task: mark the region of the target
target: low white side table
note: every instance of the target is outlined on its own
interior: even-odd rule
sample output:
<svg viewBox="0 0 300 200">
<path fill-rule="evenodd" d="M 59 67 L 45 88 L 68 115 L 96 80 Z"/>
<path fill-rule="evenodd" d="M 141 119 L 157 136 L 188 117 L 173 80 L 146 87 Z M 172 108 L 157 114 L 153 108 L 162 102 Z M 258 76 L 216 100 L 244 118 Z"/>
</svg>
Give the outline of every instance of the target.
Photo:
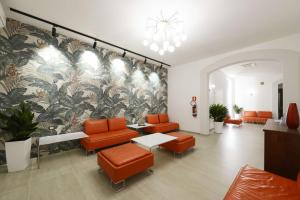
<svg viewBox="0 0 300 200">
<path fill-rule="evenodd" d="M 127 127 L 134 129 L 141 129 L 152 126 L 154 125 L 147 123 L 143 124 L 145 125 L 141 125 L 135 124 L 127 125 Z"/>
<path fill-rule="evenodd" d="M 55 135 L 39 137 L 38 140 L 38 145 L 37 143 L 38 151 L 38 155 L 37 160 L 38 168 L 40 168 L 40 146 L 45 145 L 62 142 L 67 141 L 69 141 L 84 138 L 89 136 L 84 133 L 85 132 L 73 132 L 75 133 L 70 133 Z"/>
</svg>

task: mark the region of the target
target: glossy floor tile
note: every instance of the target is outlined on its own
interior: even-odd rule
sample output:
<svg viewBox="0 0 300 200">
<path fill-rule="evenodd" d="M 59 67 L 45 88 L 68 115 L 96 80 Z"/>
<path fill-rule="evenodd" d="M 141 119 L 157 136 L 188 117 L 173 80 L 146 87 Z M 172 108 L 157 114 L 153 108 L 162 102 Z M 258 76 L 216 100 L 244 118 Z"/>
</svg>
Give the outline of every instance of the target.
<svg viewBox="0 0 300 200">
<path fill-rule="evenodd" d="M 96 155 L 94 154 L 88 156 L 80 149 L 53 155 L 41 158 L 41 168 L 38 170 L 35 163 L 28 169 L 22 172 L 14 173 L 9 173 L 3 172 L 3 166 L 0 175 L 0 200 L 22 200 L 26 199 L 31 200 L 70 200 L 98 200 L 102 199 L 109 200 L 122 200 L 126 199 L 135 200 L 151 200 L 170 199 L 174 200 L 181 199 L 191 200 L 195 199 L 214 200 L 222 199 L 238 171 L 241 167 L 247 164 L 258 168 L 263 169 L 263 134 L 262 130 L 263 126 L 257 125 L 246 124 L 239 128 L 235 127 L 226 127 L 223 134 L 214 134 L 207 136 L 195 134 L 197 146 L 191 151 L 180 157 L 174 158 L 172 154 L 162 149 L 157 149 L 154 151 L 155 157 L 154 173 L 149 175 L 148 173 L 142 173 L 127 180 L 127 186 L 125 190 L 117 193 L 112 189 L 109 180 L 105 175 L 98 172 L 98 167 L 96 163 Z"/>
</svg>

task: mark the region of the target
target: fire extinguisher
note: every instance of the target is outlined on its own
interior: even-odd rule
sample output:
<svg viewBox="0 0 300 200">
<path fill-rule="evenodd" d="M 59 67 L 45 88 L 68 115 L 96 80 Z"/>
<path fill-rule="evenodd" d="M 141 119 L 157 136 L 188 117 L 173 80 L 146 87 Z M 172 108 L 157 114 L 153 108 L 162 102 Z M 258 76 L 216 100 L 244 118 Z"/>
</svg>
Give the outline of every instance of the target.
<svg viewBox="0 0 300 200">
<path fill-rule="evenodd" d="M 192 102 L 191 100 L 190 104 L 192 107 L 192 115 L 193 117 L 197 117 L 197 109 L 196 96 L 193 96 L 192 98 Z"/>
</svg>

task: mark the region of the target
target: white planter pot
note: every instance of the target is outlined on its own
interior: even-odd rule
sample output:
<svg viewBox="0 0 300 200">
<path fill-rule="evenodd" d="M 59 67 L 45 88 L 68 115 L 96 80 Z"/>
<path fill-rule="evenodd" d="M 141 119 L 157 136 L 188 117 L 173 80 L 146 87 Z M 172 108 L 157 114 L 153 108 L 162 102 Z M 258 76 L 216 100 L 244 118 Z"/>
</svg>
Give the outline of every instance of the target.
<svg viewBox="0 0 300 200">
<path fill-rule="evenodd" d="M 241 114 L 235 114 L 235 119 L 240 119 L 241 118 Z"/>
<path fill-rule="evenodd" d="M 26 139 L 28 140 L 20 141 L 6 142 L 5 145 L 6 158 L 8 170 L 8 172 L 13 172 L 20 171 L 25 169 L 29 166 L 30 162 L 30 158 L 31 150 L 32 139 L 30 138 Z"/>
<path fill-rule="evenodd" d="M 222 133 L 223 129 L 223 124 L 225 123 L 221 122 L 214 122 L 214 125 L 215 133 Z"/>
</svg>

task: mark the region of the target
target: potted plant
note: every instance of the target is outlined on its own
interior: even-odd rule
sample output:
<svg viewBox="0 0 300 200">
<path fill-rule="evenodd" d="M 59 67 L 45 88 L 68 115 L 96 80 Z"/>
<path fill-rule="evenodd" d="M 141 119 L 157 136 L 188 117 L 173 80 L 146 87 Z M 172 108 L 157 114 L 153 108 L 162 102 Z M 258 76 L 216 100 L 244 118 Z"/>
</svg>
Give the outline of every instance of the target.
<svg viewBox="0 0 300 200">
<path fill-rule="evenodd" d="M 235 113 L 235 119 L 240 119 L 241 117 L 241 113 L 243 109 L 242 107 L 239 107 L 235 104 L 233 107 L 233 109 Z"/>
<path fill-rule="evenodd" d="M 4 112 L 0 112 L 0 128 L 6 133 L 8 137 L 5 143 L 6 160 L 7 162 L 8 172 L 11 172 L 23 170 L 30 164 L 31 142 L 32 143 L 31 135 L 37 128 L 37 123 L 33 123 L 34 114 L 31 110 L 31 106 L 27 103 L 21 102 L 19 106 L 8 109 Z"/>
<path fill-rule="evenodd" d="M 224 123 L 224 119 L 226 116 L 228 112 L 228 110 L 224 105 L 220 104 L 213 104 L 209 106 L 209 111 L 210 119 L 211 117 L 214 121 L 214 128 L 216 133 L 222 133 L 223 123 Z"/>
</svg>

